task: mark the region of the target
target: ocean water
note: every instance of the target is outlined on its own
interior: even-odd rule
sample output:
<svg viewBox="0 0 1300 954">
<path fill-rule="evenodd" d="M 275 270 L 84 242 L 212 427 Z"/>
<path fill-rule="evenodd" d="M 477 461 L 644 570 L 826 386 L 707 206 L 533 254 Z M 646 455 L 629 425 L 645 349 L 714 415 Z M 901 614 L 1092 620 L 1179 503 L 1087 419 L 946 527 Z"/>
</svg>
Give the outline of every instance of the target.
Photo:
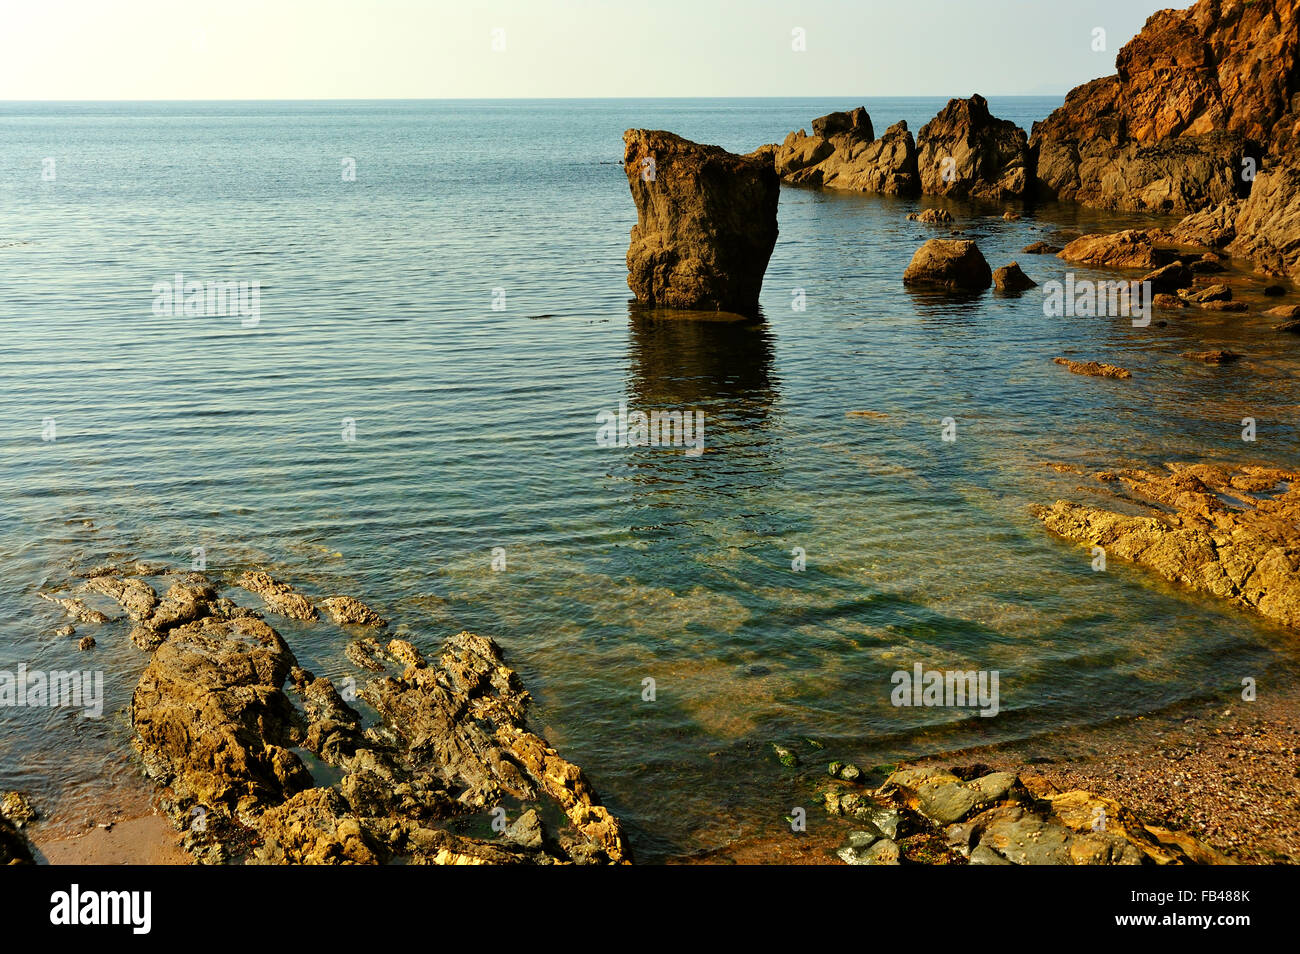
<svg viewBox="0 0 1300 954">
<path fill-rule="evenodd" d="M 111 793 L 139 789 L 125 708 L 145 661 L 119 624 L 77 627 L 100 643 L 87 655 L 53 631 L 65 620 L 36 591 L 66 584 L 69 566 L 133 557 L 187 567 L 197 546 L 219 580 L 260 564 L 312 595 L 356 594 L 393 619 L 393 629 L 429 651 L 461 628 L 495 636 L 535 697 L 532 719 L 626 822 L 639 857 L 656 861 L 755 836 L 780 837 L 829 758 L 870 765 L 1142 713 L 1192 697 L 1236 698 L 1242 677 L 1293 678 L 1298 643 L 1280 628 L 1117 563 L 1094 573 L 1087 551 L 1049 537 L 1029 509 L 1056 499 L 1103 500 L 1087 480 L 1044 466 L 1059 461 L 1091 469 L 1197 459 L 1295 464 L 1300 360 L 1262 316 L 1201 313 L 1138 329 L 1124 319 L 1045 317 L 1040 294 L 955 298 L 907 291 L 899 279 L 915 247 L 944 231 L 905 220 L 906 212 L 938 202 L 784 188 L 758 324 L 674 320 L 630 305 L 624 257 L 635 213 L 620 164 L 623 129 L 649 126 L 746 152 L 832 110 L 866 104 L 878 132 L 901 117 L 916 131 L 943 100 L 834 100 L 0 104 L 0 669 L 102 668 L 108 702 L 100 720 L 63 710 L 0 709 L 0 789 L 27 789 L 55 823 L 79 821 Z M 1140 220 L 1050 205 L 1008 223 L 1000 207 L 948 204 L 995 267 L 1014 259 L 1040 283 L 1065 273 L 1057 258 L 1020 254 L 1023 245 Z M 891 706 L 891 673 L 914 666 L 999 671 L 1000 713 Z M 597 416 L 620 407 L 704 412 L 706 452 L 597 446 Z M 260 319 L 155 314 L 154 285 L 186 279 L 260 282 Z M 306 667 L 338 679 L 350 673 L 340 627 L 272 619 Z M 1132 368 L 1129 382 L 1074 377 L 1050 361 L 1059 354 Z M 991 99 L 993 113 L 1028 127 L 1059 99 Z M 1228 345 L 1249 355 L 1237 365 L 1206 368 L 1179 353 Z M 770 743 L 794 747 L 801 766 L 780 766 Z M 1258 420 L 1255 443 L 1240 440 L 1245 416 Z M 949 416 L 958 439 L 940 439 Z"/>
</svg>

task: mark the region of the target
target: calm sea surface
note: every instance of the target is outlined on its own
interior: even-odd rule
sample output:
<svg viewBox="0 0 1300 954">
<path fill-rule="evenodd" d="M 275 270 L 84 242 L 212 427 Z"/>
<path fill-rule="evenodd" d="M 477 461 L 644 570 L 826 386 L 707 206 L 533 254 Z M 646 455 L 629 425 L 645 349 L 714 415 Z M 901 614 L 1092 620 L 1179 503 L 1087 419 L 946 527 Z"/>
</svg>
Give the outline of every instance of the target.
<svg viewBox="0 0 1300 954">
<path fill-rule="evenodd" d="M 759 325 L 662 320 L 629 307 L 624 256 L 635 213 L 620 164 L 624 128 L 651 126 L 744 152 L 860 99 L 829 100 L 60 104 L 0 105 L 0 669 L 102 667 L 109 701 L 99 721 L 64 710 L 0 709 L 0 789 L 26 788 L 55 820 L 72 819 L 135 775 L 124 708 L 145 661 L 119 624 L 100 627 L 93 654 L 52 633 L 64 620 L 35 591 L 66 582 L 68 567 L 128 556 L 186 566 L 198 545 L 220 579 L 263 563 L 311 595 L 357 594 L 393 618 L 394 628 L 427 650 L 461 628 L 495 636 L 536 697 L 533 723 L 588 773 L 647 861 L 779 830 L 830 757 L 872 764 L 1144 712 L 1193 696 L 1235 697 L 1242 676 L 1292 678 L 1298 644 L 1279 629 L 1116 564 L 1093 573 L 1087 551 L 1051 539 L 1028 511 L 1034 503 L 1094 499 L 1086 481 L 1043 466 L 1064 461 L 1092 469 L 1187 459 L 1258 460 L 1295 466 L 1300 361 L 1261 316 L 1203 313 L 1140 329 L 1123 319 L 1045 318 L 1040 294 L 958 300 L 906 292 L 899 279 L 915 247 L 940 231 L 904 219 L 924 202 L 784 188 Z M 1064 274 L 1059 259 L 1019 253 L 1028 242 L 1131 222 L 1088 210 L 1045 208 L 1008 223 L 997 207 L 950 206 L 994 266 L 1016 259 L 1039 282 Z M 917 664 L 1000 671 L 1001 714 L 890 706 L 891 672 Z M 706 452 L 596 446 L 597 415 L 619 407 L 704 411 Z M 179 273 L 196 280 L 260 281 L 260 320 L 153 314 L 153 286 Z M 336 679 L 350 673 L 339 627 L 272 620 L 305 666 Z M 918 130 L 943 100 L 865 100 L 878 132 L 900 118 Z M 1062 353 L 1132 368 L 1130 382 L 1074 377 L 1050 361 Z M 1028 127 L 1059 99 L 992 99 L 993 113 Z M 1218 369 L 1188 362 L 1179 352 L 1230 345 L 1249 359 Z M 770 743 L 795 748 L 802 766 L 781 767 Z M 1258 419 L 1256 443 L 1241 442 L 1242 417 Z M 940 440 L 944 417 L 957 421 L 957 441 Z M 55 418 L 56 440 L 42 441 L 43 419 Z M 505 570 L 491 570 L 494 547 L 505 548 Z"/>
</svg>

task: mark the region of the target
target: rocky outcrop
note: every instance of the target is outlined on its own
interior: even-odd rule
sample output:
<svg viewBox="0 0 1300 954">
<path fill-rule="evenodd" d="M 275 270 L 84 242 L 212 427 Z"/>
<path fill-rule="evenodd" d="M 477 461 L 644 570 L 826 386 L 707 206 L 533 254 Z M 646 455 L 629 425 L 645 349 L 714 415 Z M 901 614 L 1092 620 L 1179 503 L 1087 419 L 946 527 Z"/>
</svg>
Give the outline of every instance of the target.
<svg viewBox="0 0 1300 954">
<path fill-rule="evenodd" d="M 1167 264 L 1173 257 L 1173 252 L 1161 249 L 1156 243 L 1162 236 L 1150 230 L 1129 229 L 1117 233 L 1084 235 L 1068 243 L 1058 254 L 1059 258 L 1072 263 L 1116 268 L 1155 269 Z"/>
<path fill-rule="evenodd" d="M 915 285 L 935 285 L 957 290 L 979 290 L 988 288 L 992 282 L 992 272 L 987 262 L 974 241 L 932 239 L 923 244 L 914 254 L 903 275 L 903 283 Z"/>
<path fill-rule="evenodd" d="M 491 639 L 464 632 L 449 639 L 435 666 L 408 640 L 365 637 L 349 644 L 346 658 L 381 674 L 359 690 L 380 718 L 369 725 L 353 705 L 357 679 L 347 676 L 348 694 L 299 666 L 286 642 L 259 614 L 221 596 L 206 575 L 185 574 L 151 608 L 138 579 L 113 575 L 98 587 L 135 611 L 134 643 L 152 654 L 133 696 L 129 710 L 145 771 L 159 786 L 162 806 L 185 833 L 187 850 L 204 863 L 371 864 L 393 861 L 445 864 L 526 863 L 534 864 L 625 863 L 632 859 L 620 823 L 597 798 L 585 774 L 526 726 L 525 714 L 529 697 Z M 499 827 L 489 818 L 499 837 L 488 841 L 445 830 L 454 818 L 510 812 L 512 824 Z M 376 613 L 355 597 L 336 597 L 322 602 L 340 625 L 375 625 Z M 276 600 L 302 596 L 267 574 L 244 575 L 239 584 Z M 333 784 L 314 779 L 302 751 L 332 766 Z M 20 846 L 0 823 L 0 857 L 21 859 Z"/>
<path fill-rule="evenodd" d="M 310 601 L 287 584 L 276 580 L 263 571 L 246 571 L 238 580 L 239 586 L 261 597 L 272 612 L 292 619 L 308 621 L 319 619 L 319 614 Z"/>
<path fill-rule="evenodd" d="M 1202 464 L 1170 464 L 1166 474 L 1131 469 L 1104 476 L 1121 482 L 1139 498 L 1151 502 L 1148 515 L 1136 515 L 1061 501 L 1034 511 L 1053 534 L 1089 546 L 1101 546 L 1107 554 L 1147 568 L 1167 580 L 1235 603 L 1290 627 L 1300 627 L 1300 472 L 1248 465 L 1235 469 Z"/>
<path fill-rule="evenodd" d="M 995 118 L 989 112 L 986 100 L 977 94 L 967 99 L 953 99 L 918 132 L 918 165 L 923 193 L 998 200 L 1023 199 L 1031 195 L 1034 182 L 1034 156 L 1024 131 L 1012 122 Z"/>
<path fill-rule="evenodd" d="M 1295 128 L 1292 99 L 1300 88 L 1297 50 L 1300 45 L 1295 0 L 1201 0 L 1188 10 L 1159 10 L 1116 57 L 1116 73 L 1072 90 L 1063 106 L 1034 127 L 1030 142 L 1038 149 L 1038 192 L 1101 207 L 1169 212 L 1191 212 L 1247 195 L 1250 180 L 1243 178 L 1243 158 L 1259 161 L 1266 150 L 1279 155 Z"/>
<path fill-rule="evenodd" d="M 1145 823 L 1118 802 L 1085 790 L 1062 791 L 1041 777 L 1010 772 L 988 772 L 987 767 L 975 766 L 968 768 L 899 768 L 877 790 L 831 782 L 823 792 L 823 804 L 829 814 L 853 819 L 856 827 L 838 856 L 849 864 L 1128 865 L 1157 864 L 1225 864 L 1231 861 L 1189 835 Z"/>
<path fill-rule="evenodd" d="M 801 130 L 791 132 L 781 144 L 763 148 L 770 151 L 778 176 L 790 183 L 848 190 L 912 196 L 920 192 L 916 145 L 906 123 L 901 121 L 889 127 L 881 138 L 876 139 L 870 117 L 863 106 L 848 112 L 832 113 L 812 121 L 812 136 Z"/>
<path fill-rule="evenodd" d="M 743 315 L 756 315 L 763 276 L 777 237 L 778 176 L 770 161 L 734 155 L 718 147 L 695 144 L 669 132 L 635 129 L 625 132 L 624 167 L 637 211 L 637 224 L 632 228 L 627 256 L 629 286 L 640 302 L 668 308 L 732 312 Z"/>
</svg>

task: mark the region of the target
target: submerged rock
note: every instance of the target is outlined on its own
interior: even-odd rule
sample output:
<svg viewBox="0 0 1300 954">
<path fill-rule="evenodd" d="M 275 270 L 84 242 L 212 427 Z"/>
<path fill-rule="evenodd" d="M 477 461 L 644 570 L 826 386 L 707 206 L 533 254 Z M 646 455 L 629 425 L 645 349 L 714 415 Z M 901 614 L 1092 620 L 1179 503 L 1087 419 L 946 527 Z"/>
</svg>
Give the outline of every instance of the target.
<svg viewBox="0 0 1300 954">
<path fill-rule="evenodd" d="M 361 601 L 349 596 L 342 595 L 328 598 L 321 601 L 320 606 L 328 612 L 335 623 L 343 625 L 386 626 L 388 622 L 367 605 Z"/>
<path fill-rule="evenodd" d="M 953 217 L 947 210 L 931 208 L 918 212 L 912 212 L 907 215 L 907 220 L 916 221 L 928 224 L 945 224 L 953 222 Z"/>
<path fill-rule="evenodd" d="M 987 262 L 974 241 L 967 240 L 932 239 L 923 244 L 914 254 L 902 277 L 905 284 L 933 284 L 961 290 L 981 290 L 989 287 L 992 282 L 992 272 Z"/>
<path fill-rule="evenodd" d="M 977 94 L 967 99 L 953 99 L 918 132 L 918 164 L 923 193 L 1000 200 L 1025 197 L 1031 193 L 1034 176 L 1034 162 L 1025 131 L 1012 122 L 992 117 L 984 98 Z"/>
<path fill-rule="evenodd" d="M 1062 247 L 1054 245 L 1044 241 L 1038 241 L 1025 246 L 1021 251 L 1026 254 L 1056 254 L 1062 251 Z"/>
<path fill-rule="evenodd" d="M 1066 368 L 1073 373 L 1082 375 L 1115 379 L 1128 379 L 1132 376 L 1129 370 L 1110 364 L 1093 361 L 1081 362 L 1061 357 L 1054 357 L 1053 362 Z"/>
<path fill-rule="evenodd" d="M 668 132 L 634 129 L 625 132 L 625 171 L 637 210 L 637 224 L 632 228 L 627 258 L 629 286 L 639 301 L 668 308 L 730 312 L 755 316 L 764 273 L 776 240 L 779 180 L 771 162 L 735 155 L 715 146 L 699 145 Z"/>
</svg>

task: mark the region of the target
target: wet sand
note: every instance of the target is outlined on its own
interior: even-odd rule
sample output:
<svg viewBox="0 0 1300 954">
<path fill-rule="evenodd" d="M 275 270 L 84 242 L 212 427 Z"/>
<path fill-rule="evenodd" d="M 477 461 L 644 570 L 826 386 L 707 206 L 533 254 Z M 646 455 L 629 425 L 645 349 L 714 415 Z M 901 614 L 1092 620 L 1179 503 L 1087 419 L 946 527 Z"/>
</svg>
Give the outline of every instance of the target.
<svg viewBox="0 0 1300 954">
<path fill-rule="evenodd" d="M 185 865 L 193 863 L 193 859 L 181 846 L 181 836 L 166 818 L 158 815 L 147 815 L 115 822 L 108 828 L 95 827 L 80 835 L 45 841 L 38 837 L 35 842 L 39 854 L 37 862 L 55 865 Z"/>
</svg>

